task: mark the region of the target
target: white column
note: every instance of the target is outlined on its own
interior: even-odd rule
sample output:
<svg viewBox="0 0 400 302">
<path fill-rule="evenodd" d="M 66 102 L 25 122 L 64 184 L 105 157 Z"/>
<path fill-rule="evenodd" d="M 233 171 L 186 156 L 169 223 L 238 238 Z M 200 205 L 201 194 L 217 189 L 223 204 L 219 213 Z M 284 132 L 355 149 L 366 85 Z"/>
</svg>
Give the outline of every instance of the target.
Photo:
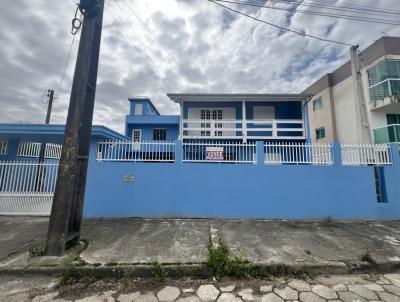
<svg viewBox="0 0 400 302">
<path fill-rule="evenodd" d="M 246 143 L 247 141 L 247 131 L 246 114 L 246 104 L 244 100 L 242 102 L 242 132 L 243 142 Z"/>
<path fill-rule="evenodd" d="M 183 141 L 183 120 L 184 118 L 183 111 L 184 113 L 183 109 L 184 103 L 183 100 L 181 104 L 180 102 L 180 116 L 179 133 L 179 140 Z"/>
</svg>

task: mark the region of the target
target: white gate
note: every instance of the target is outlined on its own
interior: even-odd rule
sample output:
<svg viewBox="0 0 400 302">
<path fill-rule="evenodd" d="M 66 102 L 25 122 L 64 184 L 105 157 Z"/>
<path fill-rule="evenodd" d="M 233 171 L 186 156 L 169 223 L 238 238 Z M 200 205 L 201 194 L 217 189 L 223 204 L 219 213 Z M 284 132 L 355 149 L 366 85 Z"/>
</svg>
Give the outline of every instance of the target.
<svg viewBox="0 0 400 302">
<path fill-rule="evenodd" d="M 4 161 L 0 161 L 0 215 L 24 215 L 47 216 L 50 214 L 57 176 L 58 168 L 58 163 L 45 163 L 39 164 L 36 162 Z"/>
</svg>

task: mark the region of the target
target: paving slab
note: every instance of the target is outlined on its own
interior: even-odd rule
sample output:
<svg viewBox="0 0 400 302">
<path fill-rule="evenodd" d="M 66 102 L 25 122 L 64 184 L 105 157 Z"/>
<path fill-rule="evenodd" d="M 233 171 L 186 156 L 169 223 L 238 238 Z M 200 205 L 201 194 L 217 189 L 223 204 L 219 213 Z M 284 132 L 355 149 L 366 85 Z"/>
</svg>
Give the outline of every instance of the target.
<svg viewBox="0 0 400 302">
<path fill-rule="evenodd" d="M 104 264 L 111 263 L 151 263 L 155 262 L 166 263 L 196 263 L 205 262 L 208 255 L 208 251 L 207 247 L 209 239 L 208 233 L 209 225 L 207 220 L 197 219 L 150 219 L 129 218 L 125 219 L 98 219 L 92 226 L 83 225 L 81 238 L 86 238 L 89 242 L 89 246 L 80 256 L 89 263 L 100 263 Z"/>
<path fill-rule="evenodd" d="M 212 223 L 218 230 L 233 254 L 261 263 L 292 263 L 296 262 L 315 263 L 322 263 L 326 261 L 359 261 L 361 255 L 368 251 L 376 261 L 400 261 L 400 221 L 366 221 L 350 222 L 300 221 L 252 220 L 218 220 Z"/>
<path fill-rule="evenodd" d="M 42 217 L 14 216 L 0 216 L 0 260 L 3 260 L 15 254 L 28 251 L 31 243 L 38 240 L 43 240 L 46 235 L 48 223 L 48 218 Z"/>
</svg>

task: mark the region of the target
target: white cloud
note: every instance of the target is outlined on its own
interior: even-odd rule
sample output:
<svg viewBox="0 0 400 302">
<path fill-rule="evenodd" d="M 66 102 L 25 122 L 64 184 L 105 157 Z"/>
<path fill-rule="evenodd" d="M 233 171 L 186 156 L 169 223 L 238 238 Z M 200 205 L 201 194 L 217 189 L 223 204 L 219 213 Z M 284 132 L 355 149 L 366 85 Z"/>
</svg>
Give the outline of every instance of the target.
<svg viewBox="0 0 400 302">
<path fill-rule="evenodd" d="M 124 129 L 124 117 L 128 111 L 128 98 L 137 95 L 149 95 L 163 114 L 178 113 L 178 108 L 165 96 L 165 92 L 234 92 L 271 93 L 275 92 L 296 93 L 301 91 L 324 74 L 338 67 L 348 59 L 348 48 L 307 38 L 283 31 L 229 12 L 206 0 L 116 0 L 106 0 L 103 31 L 94 120 L 98 124 L 104 124 L 120 131 Z M 75 6 L 74 1 L 44 1 L 13 0 L 0 11 L 0 122 L 41 122 L 44 118 L 46 106 L 41 100 L 42 93 L 49 88 L 57 89 L 72 36 L 69 33 Z M 246 9 L 259 18 L 300 31 L 366 47 L 381 36 L 383 32 L 392 35 L 400 35 L 400 28 L 388 25 L 379 25 L 264 9 Z M 70 60 L 65 79 L 55 102 L 52 119 L 53 123 L 65 123 L 69 94 L 79 38 L 77 38 Z M 364 0 L 363 5 L 393 9 L 399 0 Z M 141 21 L 130 11 L 131 8 L 140 17 Z"/>
</svg>

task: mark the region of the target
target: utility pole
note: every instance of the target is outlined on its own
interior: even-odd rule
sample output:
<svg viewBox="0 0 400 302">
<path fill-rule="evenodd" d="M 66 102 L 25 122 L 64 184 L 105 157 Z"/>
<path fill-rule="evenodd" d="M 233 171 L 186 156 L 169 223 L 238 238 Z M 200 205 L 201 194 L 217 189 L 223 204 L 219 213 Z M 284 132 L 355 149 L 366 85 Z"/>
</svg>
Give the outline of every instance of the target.
<svg viewBox="0 0 400 302">
<path fill-rule="evenodd" d="M 45 122 L 45 124 L 49 124 L 51 115 L 52 107 L 54 96 L 54 90 L 50 89 L 49 89 L 47 94 L 48 98 L 48 104 L 46 117 Z M 43 163 L 44 161 L 46 144 L 44 143 L 42 143 L 40 149 L 38 160 L 38 163 Z"/>
<path fill-rule="evenodd" d="M 362 139 L 358 143 L 367 144 L 371 144 L 372 140 L 368 116 L 368 110 L 365 98 L 363 87 L 361 72 L 361 65 L 358 53 L 358 45 L 350 47 L 351 65 L 353 88 L 353 90 L 356 107 L 355 109 L 356 113 L 356 117 L 357 129 L 358 137 Z"/>
<path fill-rule="evenodd" d="M 36 191 L 40 192 L 40 190 L 42 186 L 43 180 L 45 177 L 45 169 L 43 165 L 45 157 L 46 146 L 46 142 L 42 142 L 40 146 L 39 154 L 38 159 L 38 168 L 36 174 L 35 185 Z M 54 95 L 54 90 L 49 89 L 47 93 L 48 101 L 47 113 L 46 115 L 45 124 L 49 124 L 50 120 L 51 113 Z"/>
<path fill-rule="evenodd" d="M 64 255 L 66 242 L 72 240 L 78 240 L 80 236 L 80 230 L 87 171 L 95 94 L 100 46 L 104 4 L 104 0 L 80 0 L 79 9 L 83 16 L 82 28 L 70 99 L 67 119 L 64 136 L 64 140 L 51 212 L 49 224 L 45 251 L 46 255 L 59 256 Z"/>
</svg>

